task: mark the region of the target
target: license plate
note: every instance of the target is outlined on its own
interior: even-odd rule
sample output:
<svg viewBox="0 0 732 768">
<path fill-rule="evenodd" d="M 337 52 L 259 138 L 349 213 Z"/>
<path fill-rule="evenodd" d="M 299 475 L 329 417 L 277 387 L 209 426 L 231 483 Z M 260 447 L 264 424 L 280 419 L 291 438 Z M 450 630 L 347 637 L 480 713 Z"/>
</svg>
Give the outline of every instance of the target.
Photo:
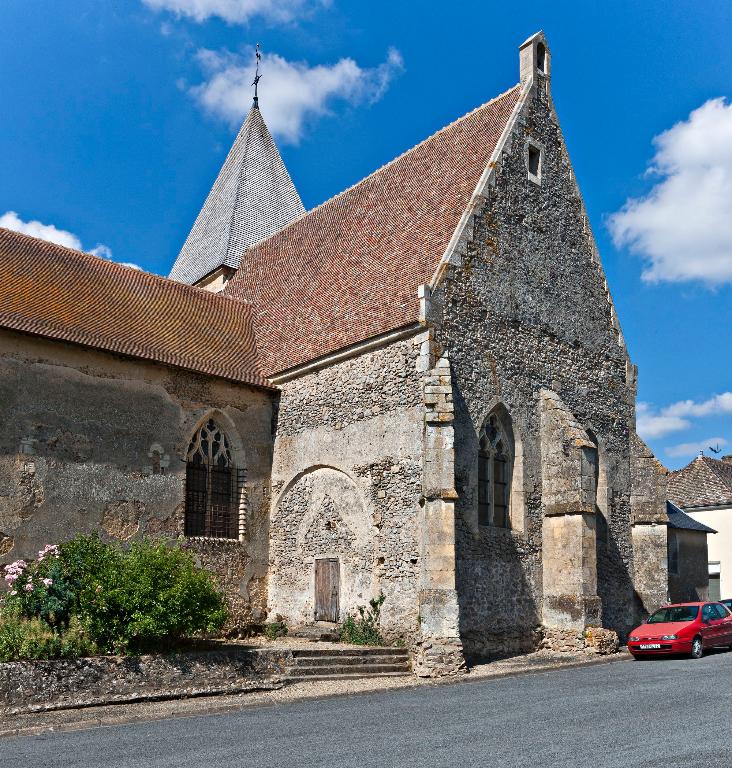
<svg viewBox="0 0 732 768">
<path fill-rule="evenodd" d="M 639 646 L 641 650 L 653 650 L 660 649 L 661 645 L 658 643 L 653 643 L 651 644 L 640 644 L 640 646 Z"/>
</svg>

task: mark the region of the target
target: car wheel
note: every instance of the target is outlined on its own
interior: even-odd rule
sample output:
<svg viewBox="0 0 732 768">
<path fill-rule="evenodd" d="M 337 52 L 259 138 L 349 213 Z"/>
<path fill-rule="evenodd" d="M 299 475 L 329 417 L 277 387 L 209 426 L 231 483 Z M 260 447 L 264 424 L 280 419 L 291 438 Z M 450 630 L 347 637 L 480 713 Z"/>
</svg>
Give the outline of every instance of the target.
<svg viewBox="0 0 732 768">
<path fill-rule="evenodd" d="M 703 649 L 701 637 L 698 636 L 693 639 L 691 650 L 691 657 L 695 659 L 701 658 L 703 654 Z"/>
</svg>

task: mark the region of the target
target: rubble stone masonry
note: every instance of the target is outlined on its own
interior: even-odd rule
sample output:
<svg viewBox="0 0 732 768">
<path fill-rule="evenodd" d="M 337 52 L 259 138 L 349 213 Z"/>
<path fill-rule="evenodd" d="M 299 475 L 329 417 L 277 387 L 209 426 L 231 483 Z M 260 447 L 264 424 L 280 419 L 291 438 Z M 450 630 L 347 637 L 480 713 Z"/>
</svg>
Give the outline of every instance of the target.
<svg viewBox="0 0 732 768">
<path fill-rule="evenodd" d="M 634 431 L 635 370 L 628 359 L 562 136 L 550 100 L 546 80 L 540 77 L 518 115 L 511 134 L 430 299 L 438 345 L 448 352 L 452 368 L 455 415 L 455 453 L 457 578 L 461 637 L 469 654 L 507 653 L 532 649 L 541 641 L 549 597 L 554 593 L 555 607 L 551 621 L 559 626 L 593 621 L 623 633 L 633 621 L 633 542 L 631 534 L 631 436 Z M 497 408 L 513 430 L 514 454 L 510 529 L 479 525 L 477 508 L 478 436 L 487 416 Z M 541 429 L 542 397 L 557 398 L 580 427 L 580 444 L 568 446 L 560 433 Z M 579 452 L 568 472 L 561 469 L 567 450 L 597 447 L 599 480 L 584 508 L 581 503 L 582 478 Z M 562 605 L 561 590 L 545 581 L 575 566 L 580 568 L 575 594 L 581 605 Z M 529 144 L 541 150 L 540 178 L 529 178 L 527 157 Z M 557 541 L 549 568 L 543 566 L 541 548 Z M 595 513 L 601 510 L 607 532 L 595 537 Z M 567 515 L 579 515 L 577 534 L 569 534 Z M 582 557 L 587 557 L 585 575 L 596 570 L 596 582 L 581 579 Z"/>
</svg>

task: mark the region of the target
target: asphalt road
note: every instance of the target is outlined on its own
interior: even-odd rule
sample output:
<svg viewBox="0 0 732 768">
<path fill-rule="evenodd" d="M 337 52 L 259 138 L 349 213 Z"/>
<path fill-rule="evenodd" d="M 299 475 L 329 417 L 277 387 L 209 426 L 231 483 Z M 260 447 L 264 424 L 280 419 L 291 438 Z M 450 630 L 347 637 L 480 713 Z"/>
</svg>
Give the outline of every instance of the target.
<svg viewBox="0 0 732 768">
<path fill-rule="evenodd" d="M 309 768 L 316 765 L 331 768 L 491 767 L 600 768 L 732 768 L 732 652 L 717 652 L 698 660 L 631 661 L 516 677 L 245 709 L 223 714 L 6 739 L 0 742 L 0 765 L 16 768 L 168 767 L 183 768 Z"/>
</svg>

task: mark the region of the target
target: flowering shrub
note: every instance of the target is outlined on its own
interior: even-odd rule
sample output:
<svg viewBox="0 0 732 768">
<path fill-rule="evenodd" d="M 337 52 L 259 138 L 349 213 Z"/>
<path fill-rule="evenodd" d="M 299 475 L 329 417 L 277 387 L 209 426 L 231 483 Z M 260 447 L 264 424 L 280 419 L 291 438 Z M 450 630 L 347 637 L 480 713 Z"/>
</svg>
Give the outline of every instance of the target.
<svg viewBox="0 0 732 768">
<path fill-rule="evenodd" d="M 75 597 L 62 573 L 62 565 L 59 560 L 59 548 L 54 545 L 48 545 L 39 552 L 37 560 L 29 564 L 22 560 L 18 560 L 5 567 L 5 580 L 9 588 L 8 602 L 23 616 L 29 618 L 38 617 L 54 628 L 67 627 L 70 620 Z"/>
<path fill-rule="evenodd" d="M 64 639 L 71 631 L 74 639 L 73 647 L 79 650 L 87 640 L 103 653 L 135 653 L 144 651 L 172 649 L 184 639 L 201 632 L 214 633 L 223 626 L 227 615 L 223 598 L 210 574 L 196 566 L 191 554 L 163 543 L 136 542 L 127 552 L 115 544 L 104 543 L 96 536 L 80 536 L 59 546 L 49 545 L 39 552 L 38 560 L 30 564 L 19 560 L 5 567 L 5 579 L 9 589 L 0 618 L 8 647 L 19 648 L 18 632 L 29 632 L 38 639 L 34 647 L 43 648 L 39 653 L 51 653 L 54 647 L 61 655 Z M 39 625 L 31 621 L 41 622 L 46 629 L 40 633 Z M 24 658 L 44 658 L 48 656 L 30 655 Z"/>
</svg>

